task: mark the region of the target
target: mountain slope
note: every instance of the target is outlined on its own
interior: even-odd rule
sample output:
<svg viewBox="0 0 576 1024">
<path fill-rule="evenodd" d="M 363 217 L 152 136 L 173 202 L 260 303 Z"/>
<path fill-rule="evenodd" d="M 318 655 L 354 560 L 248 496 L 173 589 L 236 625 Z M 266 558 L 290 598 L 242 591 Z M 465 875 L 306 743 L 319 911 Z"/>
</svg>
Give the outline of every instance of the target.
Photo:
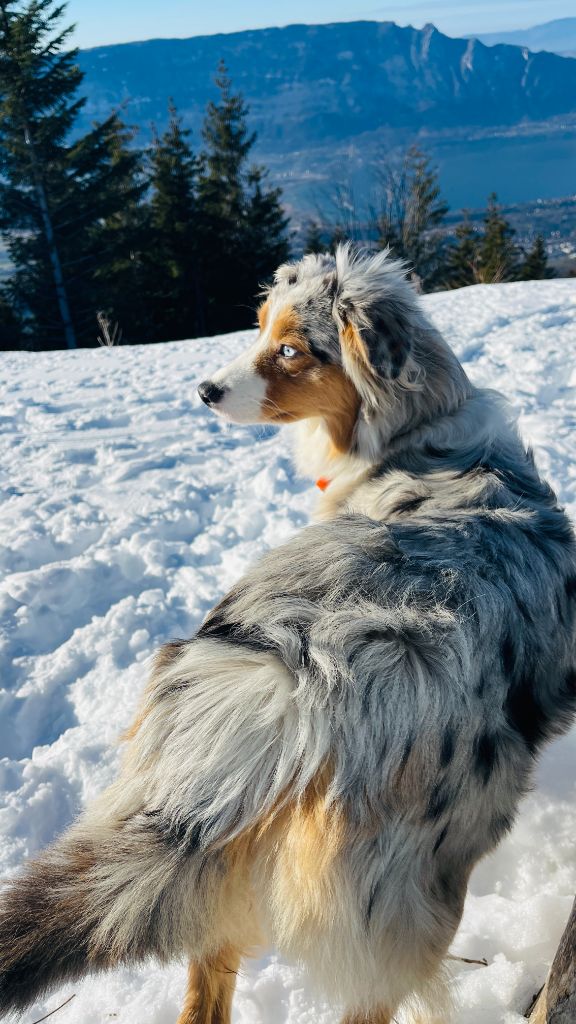
<svg viewBox="0 0 576 1024">
<path fill-rule="evenodd" d="M 525 46 L 534 51 L 546 50 L 559 54 L 576 55 L 576 17 L 569 17 L 555 20 L 520 30 L 483 34 L 479 34 L 477 38 L 487 45 L 492 46 L 499 43 Z"/>
<path fill-rule="evenodd" d="M 108 112 L 111 107 L 128 98 L 127 118 L 137 123 L 165 123 L 167 98 L 171 95 L 190 126 L 198 133 L 207 100 L 214 95 L 213 75 L 219 60 L 224 58 L 236 87 L 241 89 L 251 107 L 251 124 L 258 131 L 260 150 L 267 153 L 293 151 L 319 143 L 335 142 L 386 127 L 393 130 L 444 129 L 460 126 L 511 125 L 526 119 L 541 120 L 576 110 L 576 62 L 548 53 L 531 54 L 514 47 L 489 48 L 477 40 L 450 39 L 428 24 L 422 31 L 388 22 L 357 22 L 314 26 L 301 25 L 187 39 L 159 40 L 95 48 L 79 54 L 89 101 L 83 115 L 85 123 Z"/>
</svg>

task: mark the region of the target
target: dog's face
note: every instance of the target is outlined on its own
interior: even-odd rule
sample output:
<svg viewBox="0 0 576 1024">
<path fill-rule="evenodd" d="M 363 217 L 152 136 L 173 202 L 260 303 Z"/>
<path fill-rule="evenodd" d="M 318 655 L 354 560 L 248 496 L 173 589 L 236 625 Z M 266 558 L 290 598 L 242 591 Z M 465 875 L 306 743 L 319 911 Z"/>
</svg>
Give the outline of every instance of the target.
<svg viewBox="0 0 576 1024">
<path fill-rule="evenodd" d="M 327 256 L 307 256 L 299 263 L 279 268 L 275 283 L 259 310 L 259 335 L 253 346 L 198 387 L 200 398 L 220 415 L 236 423 L 285 423 L 316 417 L 324 419 L 333 445 L 337 453 L 349 450 L 362 401 L 374 401 L 378 386 L 399 376 L 409 351 L 409 333 L 402 329 L 398 318 L 398 303 L 390 289 L 390 274 L 398 275 L 398 266 L 383 255 L 355 257 L 343 246 L 334 258 Z M 386 271 L 388 288 L 382 293 L 382 272 L 376 282 L 374 268 Z"/>
</svg>

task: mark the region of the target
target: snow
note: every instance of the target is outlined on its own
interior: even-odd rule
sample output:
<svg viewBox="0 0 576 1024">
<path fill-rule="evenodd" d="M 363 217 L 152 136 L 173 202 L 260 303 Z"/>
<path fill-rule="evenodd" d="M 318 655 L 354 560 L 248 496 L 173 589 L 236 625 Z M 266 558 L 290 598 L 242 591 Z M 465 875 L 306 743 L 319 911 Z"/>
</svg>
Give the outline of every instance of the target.
<svg viewBox="0 0 576 1024">
<path fill-rule="evenodd" d="M 249 332 L 213 339 L 126 348 L 34 354 L 5 353 L 0 364 L 0 749 L 0 875 L 8 876 L 61 831 L 86 802 L 112 779 L 118 756 L 117 737 L 132 717 L 154 647 L 171 637 L 191 635 L 207 611 L 260 553 L 292 536 L 307 520 L 315 502 L 314 487 L 293 472 L 286 438 L 268 429 L 225 426 L 196 397 L 196 384 L 248 344 Z M 575 732 L 548 748 L 539 769 L 536 789 L 526 800 L 511 836 L 473 872 L 464 918 L 452 950 L 458 955 L 489 960 L 488 968 L 453 962 L 456 1024 L 521 1024 L 523 1012 L 542 982 L 566 920 L 576 885 Z M 573 518 L 576 512 L 576 462 L 572 456 L 576 413 L 576 281 L 554 281 L 477 287 L 426 297 L 427 310 L 457 350 L 475 383 L 498 387 L 512 399 L 541 465 Z M 28 1024 L 77 993 L 55 1018 L 62 1024 L 99 1024 L 112 1019 L 143 1024 L 168 1024 L 176 1018 L 185 984 L 185 965 L 161 969 L 152 964 L 138 970 L 120 970 L 55 992 L 22 1018 Z M 302 971 L 271 954 L 242 968 L 235 1001 L 234 1024 L 336 1024 L 338 1013 L 314 998 Z"/>
</svg>

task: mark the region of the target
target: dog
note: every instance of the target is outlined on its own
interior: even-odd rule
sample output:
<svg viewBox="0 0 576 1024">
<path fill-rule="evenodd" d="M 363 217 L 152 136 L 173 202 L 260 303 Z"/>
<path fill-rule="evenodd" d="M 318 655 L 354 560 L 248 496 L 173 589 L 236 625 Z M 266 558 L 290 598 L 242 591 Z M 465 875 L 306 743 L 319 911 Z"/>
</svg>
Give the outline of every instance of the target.
<svg viewBox="0 0 576 1024">
<path fill-rule="evenodd" d="M 56 984 L 147 957 L 190 959 L 189 984 L 179 1024 L 229 1024 L 235 976 L 241 958 L 266 942 L 305 965 L 318 986 L 342 1010 L 346 1024 L 388 1024 L 398 1010 L 436 1020 L 446 1002 L 445 961 L 461 916 L 470 871 L 509 830 L 543 744 L 568 728 L 576 707 L 576 545 L 571 526 L 522 443 L 502 398 L 472 385 L 453 352 L 427 320 L 401 265 L 384 252 L 373 254 L 341 245 L 334 256 L 312 255 L 279 269 L 259 311 L 260 332 L 252 348 L 198 387 L 201 398 L 220 416 L 237 423 L 292 424 L 297 465 L 321 485 L 318 520 L 255 565 L 210 613 L 193 639 L 168 643 L 160 650 L 136 720 L 129 731 L 120 777 L 57 842 L 7 885 L 0 902 L 0 1010 L 21 1010 Z"/>
</svg>

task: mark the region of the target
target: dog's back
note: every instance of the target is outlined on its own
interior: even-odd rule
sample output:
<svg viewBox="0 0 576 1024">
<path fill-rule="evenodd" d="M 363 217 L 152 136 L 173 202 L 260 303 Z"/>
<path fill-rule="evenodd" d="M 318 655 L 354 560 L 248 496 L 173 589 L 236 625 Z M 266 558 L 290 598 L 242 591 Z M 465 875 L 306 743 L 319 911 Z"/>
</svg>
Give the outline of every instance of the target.
<svg viewBox="0 0 576 1024">
<path fill-rule="evenodd" d="M 327 992 L 338 992 L 348 1005 L 361 1004 L 367 990 L 377 1002 L 395 1004 L 410 990 L 424 992 L 459 923 L 470 869 L 511 827 L 518 801 L 529 785 L 535 756 L 544 741 L 567 727 L 576 703 L 575 649 L 576 559 L 572 529 L 492 395 L 478 392 L 475 400 L 491 425 L 484 438 L 466 436 L 466 416 L 459 422 L 459 443 L 441 450 L 431 441 L 386 460 L 349 499 L 347 511 L 332 521 L 306 529 L 295 541 L 271 553 L 209 617 L 199 636 L 276 655 L 294 680 L 292 702 L 298 710 L 299 734 L 277 791 L 304 794 L 304 803 L 273 835 L 273 854 L 264 842 L 268 913 L 275 942 L 315 968 Z M 317 864 L 309 854 L 314 835 Z"/>
</svg>

